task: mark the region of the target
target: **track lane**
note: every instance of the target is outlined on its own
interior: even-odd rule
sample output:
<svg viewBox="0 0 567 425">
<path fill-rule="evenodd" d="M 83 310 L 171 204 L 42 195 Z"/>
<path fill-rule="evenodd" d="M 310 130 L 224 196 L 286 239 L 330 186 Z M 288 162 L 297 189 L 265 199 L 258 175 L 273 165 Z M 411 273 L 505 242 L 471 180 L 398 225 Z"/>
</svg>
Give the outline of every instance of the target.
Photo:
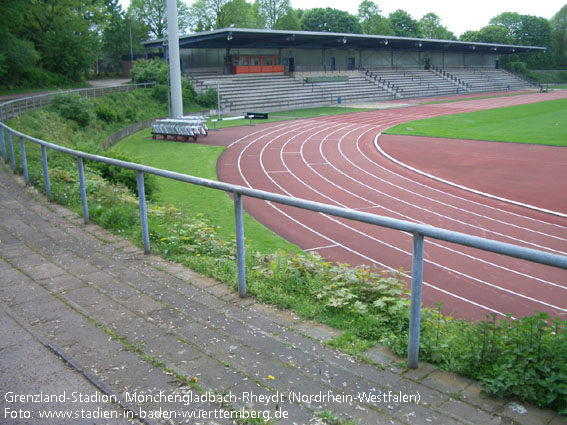
<svg viewBox="0 0 567 425">
<path fill-rule="evenodd" d="M 545 216 L 525 217 L 515 209 L 435 184 L 396 168 L 372 151 L 372 140 L 377 131 L 393 124 L 442 112 L 468 109 L 463 107 L 430 107 L 418 107 L 394 110 L 352 114 L 341 117 L 318 118 L 261 130 L 232 144 L 221 159 L 231 164 L 237 151 L 238 173 L 224 172 L 219 177 L 223 180 L 351 208 L 356 208 L 396 217 L 404 216 L 410 219 L 447 228 L 446 217 L 457 218 L 460 226 L 477 228 L 480 236 L 493 232 L 509 242 L 512 237 L 530 246 L 534 244 L 559 253 L 565 245 L 564 227 Z M 425 302 L 442 298 L 449 311 L 456 311 L 463 317 L 482 317 L 487 311 L 508 312 L 524 314 L 535 309 L 546 310 L 553 314 L 565 315 L 565 272 L 543 267 L 535 268 L 508 258 L 495 260 L 462 247 L 450 248 L 441 243 L 427 240 L 427 285 L 438 287 Z M 271 205 L 271 214 L 260 213 L 266 203 L 246 201 L 246 209 L 266 224 L 275 219 L 274 209 L 284 221 L 276 225 L 276 231 L 306 249 L 317 249 L 325 257 L 354 264 L 371 263 L 393 268 L 409 265 L 407 250 L 412 248 L 409 236 L 390 235 L 385 242 L 375 236 L 372 229 L 361 229 L 359 224 L 345 223 L 315 214 Z M 420 204 L 429 203 L 432 216 L 423 215 Z M 447 260 L 460 267 L 443 265 Z M 476 108 L 488 107 L 488 101 L 482 104 Z M 384 193 L 375 197 L 377 189 Z M 459 227 L 455 230 L 472 233 Z"/>
</svg>

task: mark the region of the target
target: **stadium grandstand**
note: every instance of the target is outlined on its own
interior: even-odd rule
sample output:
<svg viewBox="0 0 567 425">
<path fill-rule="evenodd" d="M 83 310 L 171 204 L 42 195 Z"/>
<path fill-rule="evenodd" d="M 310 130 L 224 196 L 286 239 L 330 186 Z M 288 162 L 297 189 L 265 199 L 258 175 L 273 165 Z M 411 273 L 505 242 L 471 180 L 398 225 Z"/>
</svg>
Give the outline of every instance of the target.
<svg viewBox="0 0 567 425">
<path fill-rule="evenodd" d="M 229 113 L 238 113 L 248 110 L 260 110 L 267 111 L 320 106 L 340 103 L 380 102 L 385 100 L 509 90 L 522 90 L 531 88 L 531 84 L 501 69 L 499 65 L 502 55 L 546 51 L 543 47 L 494 44 L 384 36 L 321 32 L 285 31 L 230 28 L 179 36 L 181 71 L 193 81 L 198 91 L 218 87 L 222 100 L 222 109 Z M 160 39 L 143 42 L 146 52 L 158 49 L 167 59 L 167 39 Z"/>
</svg>

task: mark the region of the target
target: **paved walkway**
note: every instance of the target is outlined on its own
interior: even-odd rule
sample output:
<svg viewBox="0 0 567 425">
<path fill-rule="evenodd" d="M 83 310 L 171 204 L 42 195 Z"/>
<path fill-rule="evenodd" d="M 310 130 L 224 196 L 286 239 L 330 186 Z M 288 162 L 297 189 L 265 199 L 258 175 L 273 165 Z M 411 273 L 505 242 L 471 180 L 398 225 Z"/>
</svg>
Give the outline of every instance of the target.
<svg viewBox="0 0 567 425">
<path fill-rule="evenodd" d="M 121 424 L 125 423 L 164 424 L 236 424 L 233 418 L 263 416 L 279 424 L 324 424 L 315 414 L 322 411 L 363 424 L 562 424 L 561 417 L 547 411 L 483 397 L 477 384 L 422 364 L 416 372 L 397 368 L 397 359 L 384 350 L 373 349 L 366 354 L 375 364 L 357 361 L 321 343 L 337 332 L 258 303 L 249 298 L 242 300 L 224 285 L 156 257 L 143 255 L 141 250 L 94 225 L 84 226 L 75 213 L 46 201 L 32 189 L 27 189 L 0 163 L 0 424 Z M 70 415 L 71 419 L 39 419 L 44 413 Z"/>
</svg>

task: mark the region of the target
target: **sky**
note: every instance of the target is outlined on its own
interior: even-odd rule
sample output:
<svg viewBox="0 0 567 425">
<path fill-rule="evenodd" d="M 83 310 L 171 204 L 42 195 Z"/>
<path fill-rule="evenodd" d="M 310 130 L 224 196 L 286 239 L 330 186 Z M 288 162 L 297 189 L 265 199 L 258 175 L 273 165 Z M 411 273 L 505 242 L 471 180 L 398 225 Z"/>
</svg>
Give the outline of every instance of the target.
<svg viewBox="0 0 567 425">
<path fill-rule="evenodd" d="M 525 15 L 533 15 L 550 19 L 566 4 L 567 0 L 544 0 L 540 2 L 531 0 L 477 0 L 473 1 L 423 0 L 374 0 L 385 16 L 398 9 L 402 9 L 409 13 L 413 18 L 419 20 L 427 13 L 432 12 L 438 15 L 441 19 L 441 23 L 457 36 L 468 30 L 478 30 L 487 25 L 490 19 L 503 12 L 515 12 Z M 292 8 L 308 9 L 320 7 L 324 8 L 328 7 L 345 10 L 352 14 L 356 14 L 360 0 L 291 0 Z M 128 7 L 129 0 L 120 0 L 124 10 Z M 186 0 L 186 3 L 190 6 L 194 0 Z"/>
</svg>

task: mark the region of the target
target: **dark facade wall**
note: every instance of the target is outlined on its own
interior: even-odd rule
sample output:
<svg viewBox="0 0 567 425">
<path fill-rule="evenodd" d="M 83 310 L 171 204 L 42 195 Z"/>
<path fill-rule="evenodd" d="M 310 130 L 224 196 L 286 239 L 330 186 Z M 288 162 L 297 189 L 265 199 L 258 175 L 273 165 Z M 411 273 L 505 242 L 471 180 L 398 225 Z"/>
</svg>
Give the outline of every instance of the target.
<svg viewBox="0 0 567 425">
<path fill-rule="evenodd" d="M 484 67 L 493 68 L 497 54 L 436 52 L 384 49 L 378 50 L 318 49 L 257 49 L 243 48 L 243 49 L 230 49 L 229 55 L 281 55 L 287 71 L 289 63 L 289 58 L 293 58 L 296 72 L 343 70 L 351 68 L 357 69 L 367 67 L 423 67 L 426 61 L 435 66 L 448 68 L 453 67 Z M 227 49 L 181 49 L 181 57 L 184 73 L 191 69 L 209 70 L 210 72 L 229 73 L 227 66 Z"/>
</svg>

